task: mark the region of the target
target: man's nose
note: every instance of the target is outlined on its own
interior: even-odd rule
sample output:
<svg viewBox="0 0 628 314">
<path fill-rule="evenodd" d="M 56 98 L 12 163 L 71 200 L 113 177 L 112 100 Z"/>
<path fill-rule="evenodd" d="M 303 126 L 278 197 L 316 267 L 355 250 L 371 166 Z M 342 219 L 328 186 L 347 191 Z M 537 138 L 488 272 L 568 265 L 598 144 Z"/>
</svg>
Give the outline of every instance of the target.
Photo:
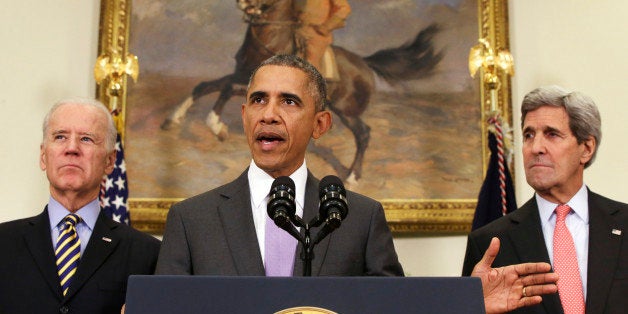
<svg viewBox="0 0 628 314">
<path fill-rule="evenodd" d="M 535 136 L 532 140 L 532 144 L 531 142 L 532 147 L 532 151 L 535 153 L 541 154 L 545 152 L 545 141 L 543 137 L 544 136 Z"/>
<path fill-rule="evenodd" d="M 264 106 L 262 113 L 262 121 L 268 124 L 275 123 L 279 121 L 279 102 L 275 100 L 271 100 L 266 106 Z"/>
<path fill-rule="evenodd" d="M 66 154 L 75 154 L 79 152 L 79 146 L 80 138 L 71 137 L 66 143 Z"/>
</svg>

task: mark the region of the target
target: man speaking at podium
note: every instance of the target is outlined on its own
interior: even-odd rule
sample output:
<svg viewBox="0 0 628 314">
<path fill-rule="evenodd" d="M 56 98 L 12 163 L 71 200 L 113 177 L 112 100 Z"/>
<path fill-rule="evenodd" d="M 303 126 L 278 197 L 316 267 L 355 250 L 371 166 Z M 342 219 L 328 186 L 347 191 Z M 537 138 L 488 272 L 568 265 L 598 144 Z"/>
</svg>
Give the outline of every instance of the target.
<svg viewBox="0 0 628 314">
<path fill-rule="evenodd" d="M 175 204 L 169 212 L 155 274 L 178 275 L 262 276 L 301 276 L 303 267 L 300 257 L 301 245 L 285 231 L 280 229 L 267 216 L 268 195 L 275 178 L 288 175 L 295 183 L 296 214 L 309 222 L 319 211 L 318 180 L 306 169 L 305 154 L 310 138 L 317 139 L 330 129 L 332 122 L 331 113 L 325 110 L 326 88 L 324 80 L 315 68 L 298 57 L 290 55 L 277 55 L 263 62 L 252 74 L 242 109 L 243 125 L 253 160 L 247 170 L 233 182 Z M 349 211 L 341 226 L 315 246 L 311 272 L 312 276 L 403 276 L 403 271 L 398 259 L 381 203 L 348 190 L 346 195 Z M 555 292 L 556 275 L 548 273 L 550 264 L 536 263 L 509 266 L 493 270 L 490 266 L 500 246 L 497 239 L 473 273 L 481 278 L 488 312 L 498 312 L 540 302 L 540 294 Z M 526 298 L 521 295 L 522 285 L 529 285 Z"/>
<path fill-rule="evenodd" d="M 156 273 L 161 274 L 292 276 L 302 274 L 303 264 L 299 256 L 301 245 L 285 231 L 277 227 L 271 220 L 267 225 L 267 197 L 275 178 L 288 175 L 295 183 L 295 199 L 297 215 L 309 222 L 319 211 L 318 180 L 308 171 L 305 161 L 305 154 L 310 138 L 317 139 L 330 129 L 332 122 L 331 112 L 325 110 L 326 89 L 324 80 L 317 70 L 308 63 L 295 56 L 276 56 L 264 62 L 253 74 L 249 84 L 246 101 L 242 106 L 242 119 L 253 161 L 240 177 L 232 182 L 174 205 L 169 211 Z M 312 276 L 402 276 L 403 272 L 393 245 L 392 238 L 380 203 L 359 194 L 347 192 L 350 211 L 340 228 L 316 245 L 312 262 Z M 272 245 L 279 242 L 283 245 Z"/>
</svg>

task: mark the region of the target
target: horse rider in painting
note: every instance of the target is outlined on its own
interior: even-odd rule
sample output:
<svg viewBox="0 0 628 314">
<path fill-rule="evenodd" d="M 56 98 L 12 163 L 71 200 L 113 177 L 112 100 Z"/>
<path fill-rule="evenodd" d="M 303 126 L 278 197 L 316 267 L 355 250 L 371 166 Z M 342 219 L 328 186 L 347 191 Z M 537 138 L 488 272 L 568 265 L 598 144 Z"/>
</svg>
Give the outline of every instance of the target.
<svg viewBox="0 0 628 314">
<path fill-rule="evenodd" d="M 292 4 L 297 13 L 298 25 L 295 36 L 297 45 L 297 54 L 304 58 L 318 70 L 329 81 L 336 81 L 340 80 L 334 56 L 330 46 L 333 42 L 333 37 L 332 32 L 337 29 L 344 27 L 346 18 L 350 15 L 351 10 L 350 6 L 346 0 L 297 0 Z M 261 8 L 264 4 L 264 1 L 256 0 L 237 0 L 238 8 L 245 12 L 249 16 L 261 15 Z"/>
</svg>

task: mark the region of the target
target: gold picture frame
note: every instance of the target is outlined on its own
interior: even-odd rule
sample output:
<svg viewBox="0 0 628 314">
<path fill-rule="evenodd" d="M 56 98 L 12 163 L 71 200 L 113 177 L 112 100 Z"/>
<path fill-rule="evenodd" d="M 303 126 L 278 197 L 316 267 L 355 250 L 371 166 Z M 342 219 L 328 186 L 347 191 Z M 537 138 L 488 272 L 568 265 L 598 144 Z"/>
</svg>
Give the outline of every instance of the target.
<svg viewBox="0 0 628 314">
<path fill-rule="evenodd" d="M 424 233 L 457 234 L 465 233 L 470 231 L 476 203 L 476 198 L 467 198 L 461 199 L 453 198 L 451 199 L 380 199 L 384 207 L 391 230 L 396 233 Z M 112 54 L 124 56 L 134 51 L 128 51 L 131 8 L 131 0 L 101 0 L 101 8 L 99 48 L 99 56 Z M 509 49 L 507 0 L 477 0 L 479 38 L 484 38 L 496 49 Z M 142 231 L 155 234 L 162 234 L 168 210 L 172 204 L 181 199 L 175 198 L 138 198 L 130 197 L 129 202 L 133 226 Z M 121 87 L 117 96 L 113 97 L 107 89 L 107 84 L 100 84 L 97 88 L 98 97 L 106 104 L 114 103 L 123 113 L 116 119 L 120 129 L 124 134 L 127 79 L 124 75 L 121 79 Z M 486 114 L 490 111 L 490 96 L 481 78 L 476 78 L 481 98 L 480 108 L 482 117 L 477 123 L 481 125 L 483 173 L 485 173 L 488 159 Z M 499 76 L 501 84 L 497 94 L 498 107 L 505 122 L 512 123 L 511 89 L 509 77 L 500 72 Z M 140 56 L 140 69 L 142 61 Z"/>
</svg>

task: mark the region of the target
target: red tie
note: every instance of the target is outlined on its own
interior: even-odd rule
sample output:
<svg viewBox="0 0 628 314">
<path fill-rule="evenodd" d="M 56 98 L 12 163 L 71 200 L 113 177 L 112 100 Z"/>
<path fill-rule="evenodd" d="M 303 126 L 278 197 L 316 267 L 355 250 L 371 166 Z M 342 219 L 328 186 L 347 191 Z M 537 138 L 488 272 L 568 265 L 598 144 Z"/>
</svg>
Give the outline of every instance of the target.
<svg viewBox="0 0 628 314">
<path fill-rule="evenodd" d="M 565 223 L 565 219 L 571 209 L 568 205 L 564 204 L 556 207 L 556 224 L 553 237 L 553 247 L 554 269 L 560 277 L 557 284 L 560 298 L 565 314 L 581 314 L 585 313 L 584 299 L 583 295 L 582 286 L 577 257 L 574 244 L 573 239 Z"/>
</svg>

